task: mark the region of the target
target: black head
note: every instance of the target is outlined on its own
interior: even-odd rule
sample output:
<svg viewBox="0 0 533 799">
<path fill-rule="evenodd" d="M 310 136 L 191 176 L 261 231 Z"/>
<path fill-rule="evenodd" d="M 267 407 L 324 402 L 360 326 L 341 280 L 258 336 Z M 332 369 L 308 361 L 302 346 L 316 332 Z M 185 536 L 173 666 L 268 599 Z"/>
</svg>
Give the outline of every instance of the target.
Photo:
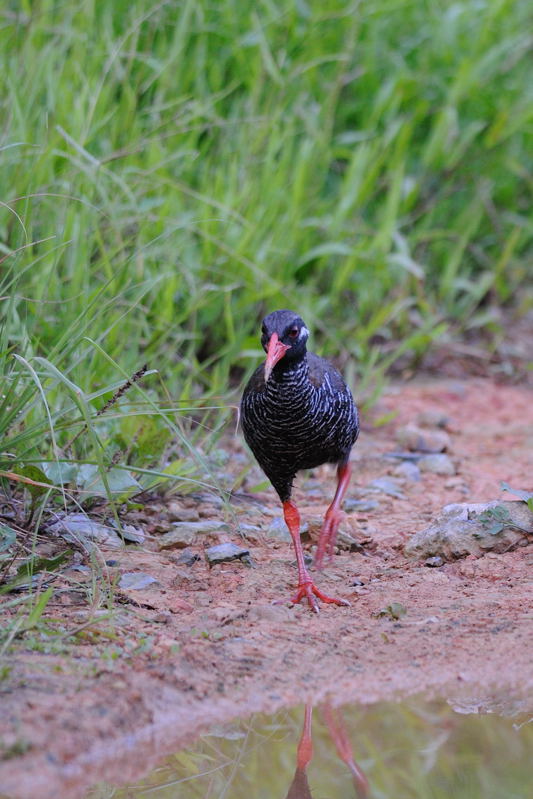
<svg viewBox="0 0 533 799">
<path fill-rule="evenodd" d="M 304 358 L 306 351 L 306 345 L 309 333 L 302 318 L 292 310 L 279 310 L 271 313 L 263 320 L 261 332 L 261 343 L 267 355 L 265 367 L 265 378 L 267 381 L 273 368 L 282 358 L 284 363 Z"/>
</svg>

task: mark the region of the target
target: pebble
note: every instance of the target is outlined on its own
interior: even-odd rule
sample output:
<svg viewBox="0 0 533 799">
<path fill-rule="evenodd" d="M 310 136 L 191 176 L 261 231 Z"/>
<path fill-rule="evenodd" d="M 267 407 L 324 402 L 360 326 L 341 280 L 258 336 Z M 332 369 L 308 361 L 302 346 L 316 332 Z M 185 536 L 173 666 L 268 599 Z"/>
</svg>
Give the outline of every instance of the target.
<svg viewBox="0 0 533 799">
<path fill-rule="evenodd" d="M 417 464 L 411 461 L 404 461 L 394 468 L 394 474 L 411 482 L 417 482 L 421 480 L 421 474 L 420 469 Z"/>
<path fill-rule="evenodd" d="M 444 565 L 444 559 L 440 556 L 433 556 L 428 558 L 424 561 L 424 565 L 428 567 L 440 567 Z"/>
<path fill-rule="evenodd" d="M 238 546 L 230 542 L 226 542 L 208 548 L 205 552 L 206 559 L 210 567 L 221 563 L 228 562 L 238 559 L 248 559 L 249 561 L 250 555 L 249 550 Z"/>
<path fill-rule="evenodd" d="M 141 572 L 133 572 L 131 573 L 125 573 L 121 576 L 118 584 L 120 588 L 131 590 L 141 590 L 146 588 L 150 585 L 158 584 L 158 581 L 151 575 Z"/>
<path fill-rule="evenodd" d="M 346 499 L 343 504 L 344 511 L 348 513 L 357 511 L 360 512 L 366 512 L 375 510 L 379 509 L 379 502 L 375 500 L 366 500 Z"/>
<path fill-rule="evenodd" d="M 456 475 L 456 470 L 455 466 L 449 456 L 445 454 L 433 454 L 422 457 L 419 461 L 418 465 L 421 472 L 428 472 L 443 475 Z"/>
<path fill-rule="evenodd" d="M 385 476 L 374 479 L 369 485 L 367 489 L 380 491 L 388 495 L 398 498 L 404 498 L 404 496 L 400 489 L 399 483 L 392 478 L 391 478 Z"/>
<path fill-rule="evenodd" d="M 434 408 L 428 408 L 418 414 L 417 421 L 421 426 L 444 428 L 448 426 L 450 422 L 450 418 L 442 409 Z"/>
<path fill-rule="evenodd" d="M 125 540 L 133 543 L 140 544 L 144 544 L 146 536 L 144 531 L 139 528 L 132 526 L 134 525 L 126 524 L 122 526 L 122 535 Z"/>
<path fill-rule="evenodd" d="M 189 567 L 200 560 L 200 556 L 198 554 L 187 548 L 185 548 L 179 557 L 177 557 L 176 563 L 185 565 Z"/>
<path fill-rule="evenodd" d="M 283 517 L 277 516 L 272 519 L 265 532 L 267 537 L 277 539 L 277 540 L 291 542 L 291 537 L 284 519 Z"/>
<path fill-rule="evenodd" d="M 254 525 L 240 522 L 238 526 L 237 532 L 244 538 L 253 543 L 261 543 L 264 537 L 264 534 L 261 527 Z"/>
<path fill-rule="evenodd" d="M 218 494 L 206 493 L 190 494 L 197 502 L 202 503 L 207 503 L 212 505 L 218 508 L 222 507 L 224 503 L 222 498 Z"/>
<path fill-rule="evenodd" d="M 194 544 L 199 536 L 230 531 L 229 527 L 225 522 L 208 520 L 193 522 L 177 522 L 173 523 L 172 528 L 169 532 L 161 536 L 159 543 L 159 549 L 180 548 L 184 548 Z"/>
<path fill-rule="evenodd" d="M 414 425 L 407 425 L 407 426 L 399 428 L 396 434 L 396 438 L 401 445 L 412 451 L 435 453 L 442 452 L 450 449 L 451 443 L 450 435 L 442 430 L 429 430 L 418 427 Z"/>
<path fill-rule="evenodd" d="M 178 502 L 174 501 L 169 503 L 166 509 L 168 514 L 168 517 L 171 522 L 184 522 L 199 521 L 199 514 L 197 508 L 186 508 Z"/>
<path fill-rule="evenodd" d="M 78 512 L 62 516 L 58 521 L 48 527 L 48 531 L 53 534 L 58 534 L 67 541 L 74 543 L 80 543 L 95 542 L 98 544 L 118 549 L 124 546 L 123 541 L 111 527 L 92 520 L 84 513 Z"/>
</svg>

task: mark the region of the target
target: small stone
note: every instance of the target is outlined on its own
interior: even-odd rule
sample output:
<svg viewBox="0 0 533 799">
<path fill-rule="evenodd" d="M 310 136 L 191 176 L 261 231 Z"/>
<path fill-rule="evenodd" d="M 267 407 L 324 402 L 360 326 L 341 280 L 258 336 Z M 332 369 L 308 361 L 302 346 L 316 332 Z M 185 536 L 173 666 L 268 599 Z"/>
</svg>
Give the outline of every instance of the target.
<svg viewBox="0 0 533 799">
<path fill-rule="evenodd" d="M 350 513 L 358 511 L 359 512 L 366 512 L 375 510 L 379 509 L 379 502 L 375 500 L 366 500 L 346 499 L 343 504 L 344 512 Z"/>
<path fill-rule="evenodd" d="M 411 482 L 417 482 L 421 480 L 421 475 L 420 470 L 417 464 L 411 461 L 404 461 L 395 467 L 394 472 L 395 475 Z"/>
<path fill-rule="evenodd" d="M 87 545 L 88 542 L 95 542 L 100 545 L 118 549 L 124 546 L 123 541 L 111 527 L 92 520 L 84 513 L 72 513 L 63 516 L 53 524 L 47 528 L 50 533 L 59 535 L 67 541 L 73 543 L 81 543 Z"/>
<path fill-rule="evenodd" d="M 429 430 L 420 428 L 413 425 L 408 425 L 398 429 L 396 434 L 396 438 L 401 445 L 412 451 L 435 453 L 442 452 L 450 448 L 451 442 L 449 435 L 445 431 L 437 430 Z"/>
<path fill-rule="evenodd" d="M 440 567 L 444 565 L 444 561 L 442 557 L 438 556 L 433 556 L 428 558 L 424 561 L 424 565 L 428 567 Z"/>
<path fill-rule="evenodd" d="M 232 543 L 228 542 L 209 547 L 205 552 L 205 556 L 210 567 L 221 563 L 228 562 L 238 559 L 250 558 L 249 550 L 238 546 Z"/>
<path fill-rule="evenodd" d="M 119 561 L 115 559 L 107 559 L 105 562 L 105 564 L 109 567 L 116 567 L 119 565 Z"/>
<path fill-rule="evenodd" d="M 238 526 L 237 532 L 244 538 L 253 543 L 261 543 L 264 537 L 264 534 L 260 526 L 240 522 Z"/>
<path fill-rule="evenodd" d="M 428 472 L 443 475 L 456 475 L 456 469 L 450 457 L 445 454 L 433 454 L 422 457 L 419 461 L 418 465 L 421 472 Z"/>
<path fill-rule="evenodd" d="M 289 542 L 291 541 L 291 537 L 284 519 L 282 516 L 277 516 L 272 519 L 265 532 L 267 537 Z"/>
<path fill-rule="evenodd" d="M 229 527 L 225 522 L 208 520 L 193 522 L 177 522 L 172 525 L 172 529 L 167 533 L 163 535 L 159 541 L 159 549 L 184 548 L 194 544 L 200 536 L 230 531 Z"/>
<path fill-rule="evenodd" d="M 122 535 L 125 540 L 132 543 L 140 544 L 144 543 L 146 537 L 144 531 L 130 524 L 122 525 Z"/>
<path fill-rule="evenodd" d="M 120 588 L 130 590 L 141 590 L 146 588 L 150 585 L 158 584 L 158 581 L 151 575 L 141 572 L 133 572 L 131 573 L 124 573 L 121 577 L 118 584 Z"/>
<path fill-rule="evenodd" d="M 191 495 L 197 502 L 210 504 L 217 508 L 221 508 L 224 503 L 222 498 L 218 494 L 206 493 L 196 493 Z"/>
<path fill-rule="evenodd" d="M 428 408 L 418 414 L 417 421 L 421 426 L 444 428 L 448 425 L 450 421 L 449 417 L 442 409 L 434 408 Z"/>
<path fill-rule="evenodd" d="M 404 496 L 400 489 L 399 484 L 392 478 L 384 476 L 376 479 L 371 482 L 368 487 L 371 490 L 376 490 L 397 498 L 403 498 Z"/>
<path fill-rule="evenodd" d="M 196 562 L 200 561 L 200 556 L 196 553 L 191 550 L 187 548 L 183 550 L 182 554 L 176 559 L 176 563 L 184 565 L 190 567 Z"/>
<path fill-rule="evenodd" d="M 184 522 L 199 521 L 199 514 L 197 508 L 189 508 L 185 507 L 178 502 L 173 501 L 168 504 L 166 509 L 170 522 Z"/>
<path fill-rule="evenodd" d="M 353 552 L 364 552 L 364 547 L 361 542 L 356 539 L 349 533 L 339 528 L 337 536 L 337 545 L 338 549 Z"/>
<path fill-rule="evenodd" d="M 272 622 L 280 622 L 293 620 L 294 615 L 292 609 L 282 604 L 272 604 L 268 605 L 254 604 L 250 609 L 248 613 L 248 619 L 253 622 L 259 622 L 263 621 Z"/>
</svg>

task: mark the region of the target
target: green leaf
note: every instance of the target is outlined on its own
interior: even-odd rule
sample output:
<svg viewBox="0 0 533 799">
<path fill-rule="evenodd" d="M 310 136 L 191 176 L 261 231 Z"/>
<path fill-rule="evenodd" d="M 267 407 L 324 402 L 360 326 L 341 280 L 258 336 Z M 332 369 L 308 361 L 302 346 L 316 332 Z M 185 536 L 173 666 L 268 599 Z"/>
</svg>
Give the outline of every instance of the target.
<svg viewBox="0 0 533 799">
<path fill-rule="evenodd" d="M 76 480 L 79 470 L 79 465 L 66 462 L 56 461 L 43 463 L 43 469 L 50 482 L 51 482 L 55 485 L 59 486 L 73 482 Z"/>
<path fill-rule="evenodd" d="M 398 620 L 407 613 L 407 609 L 401 603 L 397 602 L 392 602 L 378 612 L 376 615 L 380 617 L 387 616 L 394 620 Z"/>
<path fill-rule="evenodd" d="M 44 471 L 34 464 L 29 464 L 23 467 L 14 469 L 15 473 L 27 478 L 36 482 L 52 485 L 51 481 L 44 472 Z M 47 489 L 42 486 L 34 485 L 25 483 L 24 486 L 30 494 L 33 500 L 46 493 Z"/>
<path fill-rule="evenodd" d="M 80 467 L 78 474 L 78 484 L 82 491 L 85 497 L 100 496 L 107 497 L 109 493 L 101 477 L 99 467 L 91 464 L 85 464 Z M 127 469 L 112 468 L 107 474 L 107 479 L 109 490 L 112 494 L 129 494 L 138 492 L 141 488 L 140 484 Z"/>
<path fill-rule="evenodd" d="M 36 626 L 42 615 L 53 593 L 53 587 L 49 587 L 45 591 L 41 593 L 34 607 L 25 621 L 22 628 L 24 630 L 29 630 Z"/>
<path fill-rule="evenodd" d="M 36 574 L 44 571 L 51 572 L 57 570 L 61 564 L 71 556 L 73 550 L 67 549 L 55 557 L 47 558 L 37 556 L 33 556 L 20 565 L 14 578 L 0 587 L 0 595 L 7 593 L 29 581 L 31 582 L 31 578 Z"/>
<path fill-rule="evenodd" d="M 506 527 L 505 523 L 499 522 L 497 522 L 492 525 L 486 529 L 487 534 L 492 535 L 496 535 L 502 531 Z"/>
<path fill-rule="evenodd" d="M 17 535 L 16 531 L 7 525 L 0 523 L 0 553 L 5 551 L 15 544 Z"/>
</svg>

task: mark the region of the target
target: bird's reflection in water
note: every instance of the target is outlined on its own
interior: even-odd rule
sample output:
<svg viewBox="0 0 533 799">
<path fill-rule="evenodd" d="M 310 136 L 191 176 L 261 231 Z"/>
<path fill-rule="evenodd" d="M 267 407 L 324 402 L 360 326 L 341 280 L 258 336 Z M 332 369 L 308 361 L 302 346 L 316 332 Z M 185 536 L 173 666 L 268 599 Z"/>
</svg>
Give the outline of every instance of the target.
<svg viewBox="0 0 533 799">
<path fill-rule="evenodd" d="M 340 710 L 332 708 L 331 703 L 327 702 L 319 706 L 319 711 L 331 737 L 339 757 L 348 767 L 352 775 L 356 799 L 367 799 L 369 792 L 369 783 L 364 773 L 354 759 L 352 749 Z M 296 769 L 292 783 L 285 799 L 311 799 L 312 795 L 307 776 L 307 768 L 313 756 L 312 733 L 312 719 L 313 707 L 310 703 L 305 708 L 304 724 L 297 750 Z"/>
</svg>

